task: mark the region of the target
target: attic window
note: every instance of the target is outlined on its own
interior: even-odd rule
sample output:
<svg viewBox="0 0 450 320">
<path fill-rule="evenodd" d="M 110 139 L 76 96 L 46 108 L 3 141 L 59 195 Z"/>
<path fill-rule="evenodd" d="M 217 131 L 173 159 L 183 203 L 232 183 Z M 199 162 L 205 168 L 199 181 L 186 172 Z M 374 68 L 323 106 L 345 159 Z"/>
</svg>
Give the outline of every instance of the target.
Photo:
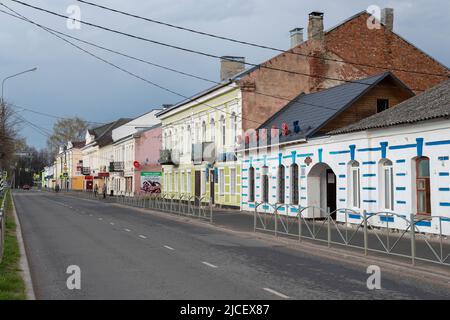
<svg viewBox="0 0 450 320">
<path fill-rule="evenodd" d="M 387 99 L 378 99 L 377 102 L 377 113 L 383 112 L 389 108 L 389 100 Z"/>
</svg>

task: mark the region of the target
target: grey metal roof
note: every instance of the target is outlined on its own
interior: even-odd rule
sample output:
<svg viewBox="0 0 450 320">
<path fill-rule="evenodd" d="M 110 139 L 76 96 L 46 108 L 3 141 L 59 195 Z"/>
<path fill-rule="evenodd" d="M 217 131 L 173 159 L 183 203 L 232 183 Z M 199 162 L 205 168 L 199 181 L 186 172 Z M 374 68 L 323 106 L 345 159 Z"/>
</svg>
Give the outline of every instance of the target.
<svg viewBox="0 0 450 320">
<path fill-rule="evenodd" d="M 339 134 L 360 131 L 375 128 L 381 128 L 410 123 L 440 118 L 450 118 L 450 80 L 448 80 L 428 90 L 420 95 L 411 98 L 401 103 L 396 106 L 385 111 L 362 120 L 349 126 L 330 132 L 330 134 Z"/>
<path fill-rule="evenodd" d="M 282 109 L 276 113 L 259 128 L 271 129 L 274 125 L 280 130 L 283 123 L 287 123 L 291 132 L 288 136 L 280 137 L 280 142 L 284 142 L 296 140 L 300 138 L 308 138 L 312 136 L 329 121 L 351 106 L 354 102 L 380 82 L 388 77 L 390 77 L 404 86 L 396 77 L 389 72 L 380 74 L 359 80 L 356 82 L 348 83 L 337 86 L 310 94 L 302 94 L 290 102 Z M 299 120 L 300 132 L 294 132 L 294 122 Z"/>
</svg>

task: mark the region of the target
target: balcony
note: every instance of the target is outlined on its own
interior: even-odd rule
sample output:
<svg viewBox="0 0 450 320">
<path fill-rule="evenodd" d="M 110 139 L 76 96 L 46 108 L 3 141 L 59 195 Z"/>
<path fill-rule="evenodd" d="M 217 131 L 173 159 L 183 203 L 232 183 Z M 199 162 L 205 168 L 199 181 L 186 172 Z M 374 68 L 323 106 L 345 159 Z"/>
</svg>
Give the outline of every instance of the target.
<svg viewBox="0 0 450 320">
<path fill-rule="evenodd" d="M 162 165 L 171 165 L 173 164 L 172 159 L 172 154 L 171 150 L 161 150 L 160 152 L 160 156 L 159 163 Z"/>
<path fill-rule="evenodd" d="M 191 160 L 192 160 L 194 164 L 200 164 L 204 162 L 207 162 L 212 164 L 215 160 L 215 147 L 214 143 L 210 142 L 206 142 L 202 143 L 194 144 L 192 146 Z"/>
<path fill-rule="evenodd" d="M 237 161 L 237 156 L 235 152 L 228 152 L 226 153 L 219 153 L 217 156 L 217 161 L 220 162 L 233 162 Z"/>
<path fill-rule="evenodd" d="M 81 170 L 82 175 L 83 175 L 87 176 L 91 174 L 91 170 L 90 167 L 82 167 Z"/>
<path fill-rule="evenodd" d="M 116 172 L 121 173 L 119 172 L 124 172 L 124 162 L 110 162 L 109 167 L 109 172 Z"/>
</svg>

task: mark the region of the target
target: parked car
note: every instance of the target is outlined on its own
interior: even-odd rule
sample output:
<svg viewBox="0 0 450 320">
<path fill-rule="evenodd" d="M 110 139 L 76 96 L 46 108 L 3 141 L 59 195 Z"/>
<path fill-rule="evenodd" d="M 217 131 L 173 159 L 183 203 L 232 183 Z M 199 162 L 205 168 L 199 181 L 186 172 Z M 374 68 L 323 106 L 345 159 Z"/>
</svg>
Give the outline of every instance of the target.
<svg viewBox="0 0 450 320">
<path fill-rule="evenodd" d="M 22 186 L 22 189 L 25 190 L 29 190 L 32 188 L 28 185 L 26 184 Z"/>
</svg>

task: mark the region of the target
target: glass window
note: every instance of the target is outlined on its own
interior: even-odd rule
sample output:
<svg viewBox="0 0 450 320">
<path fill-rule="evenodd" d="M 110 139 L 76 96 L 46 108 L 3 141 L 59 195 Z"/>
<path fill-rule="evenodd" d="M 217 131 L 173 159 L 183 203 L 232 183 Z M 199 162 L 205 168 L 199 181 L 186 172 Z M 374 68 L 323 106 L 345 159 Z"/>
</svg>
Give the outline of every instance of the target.
<svg viewBox="0 0 450 320">
<path fill-rule="evenodd" d="M 190 194 L 191 194 L 191 186 L 192 182 L 191 173 L 190 171 L 188 172 L 187 173 L 187 193 Z"/>
<path fill-rule="evenodd" d="M 206 172 L 207 171 L 203 170 L 201 172 L 201 195 L 204 195 L 206 192 Z"/>
<path fill-rule="evenodd" d="M 393 169 L 392 162 L 388 160 L 385 160 L 382 165 L 383 174 L 382 174 L 384 190 L 383 201 L 384 209 L 390 210 L 394 210 L 394 192 L 393 173 Z"/>
<path fill-rule="evenodd" d="M 249 180 L 248 178 L 249 184 L 248 186 L 249 190 L 249 197 L 248 201 L 251 202 L 255 202 L 255 171 L 254 167 L 250 167 L 249 170 Z"/>
<path fill-rule="evenodd" d="M 207 138 L 206 140 L 206 123 L 204 120 L 202 123 L 202 142 L 206 142 Z"/>
<path fill-rule="evenodd" d="M 225 118 L 222 114 L 221 121 L 221 126 L 222 142 L 222 146 L 225 146 L 226 144 L 226 123 Z"/>
<path fill-rule="evenodd" d="M 262 170 L 263 174 L 261 175 L 262 189 L 262 200 L 264 203 L 268 203 L 269 201 L 269 184 L 268 167 L 263 167 Z"/>
<path fill-rule="evenodd" d="M 354 208 L 360 208 L 360 170 L 359 163 L 355 161 L 354 161 L 350 163 L 351 167 L 350 168 L 351 179 L 350 184 L 351 190 L 351 203 Z"/>
<path fill-rule="evenodd" d="M 219 169 L 219 195 L 223 195 L 224 194 L 225 184 L 225 178 L 224 171 L 223 169 Z"/>
<path fill-rule="evenodd" d="M 421 157 L 416 159 L 416 186 L 417 208 L 417 214 L 431 215 L 431 206 L 430 183 L 430 162 L 429 158 L 425 157 Z"/>
<path fill-rule="evenodd" d="M 278 174 L 277 179 L 278 185 L 277 192 L 278 190 L 278 195 L 277 199 L 278 203 L 282 204 L 285 203 L 285 178 L 286 180 L 285 173 L 285 169 L 284 165 L 280 165 L 278 168 Z"/>
<path fill-rule="evenodd" d="M 378 99 L 377 102 L 377 113 L 383 112 L 389 108 L 389 100 L 387 99 Z"/>
<path fill-rule="evenodd" d="M 291 187 L 291 200 L 293 205 L 298 205 L 299 203 L 299 168 L 297 164 L 292 164 L 290 170 L 290 175 L 291 181 L 290 179 Z"/>
<path fill-rule="evenodd" d="M 216 131 L 215 124 L 215 120 L 213 119 L 211 119 L 210 124 L 210 138 L 211 142 L 215 142 L 215 129 Z"/>
<path fill-rule="evenodd" d="M 235 168 L 231 168 L 230 171 L 230 193 L 231 195 L 235 195 L 236 193 L 236 170 Z"/>
</svg>

